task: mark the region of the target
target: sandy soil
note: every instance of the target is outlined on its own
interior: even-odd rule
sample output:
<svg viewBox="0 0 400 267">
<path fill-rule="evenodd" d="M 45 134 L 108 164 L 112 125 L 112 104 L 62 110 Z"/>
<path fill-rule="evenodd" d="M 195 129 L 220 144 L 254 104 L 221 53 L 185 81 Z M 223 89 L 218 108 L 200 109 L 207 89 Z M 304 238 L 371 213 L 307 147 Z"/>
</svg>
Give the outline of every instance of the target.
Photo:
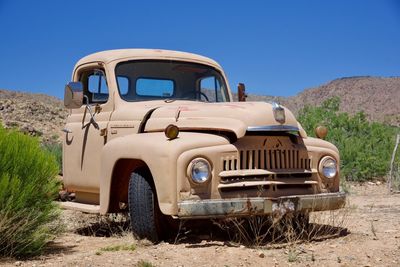
<svg viewBox="0 0 400 267">
<path fill-rule="evenodd" d="M 174 245 L 174 240 L 154 245 L 134 240 L 129 232 L 125 232 L 122 224 L 100 231 L 93 224 L 88 228 L 89 222 L 99 222 L 99 218 L 76 212 L 64 211 L 63 215 L 67 225 L 67 232 L 53 242 L 43 256 L 28 260 L 0 259 L 0 265 L 11 266 L 147 266 L 142 263 L 150 263 L 154 266 L 400 266 L 400 194 L 394 195 L 389 195 L 384 185 L 365 184 L 365 185 L 351 185 L 348 207 L 336 213 L 334 218 L 329 213 L 312 215 L 315 225 L 330 224 L 330 229 L 336 233 L 328 238 L 318 235 L 311 241 L 302 239 L 290 240 L 286 243 L 270 244 L 256 248 L 233 242 L 222 234 L 209 232 L 192 234 L 183 233 Z M 115 234 L 110 237 L 88 236 L 90 230 L 100 235 Z M 141 261 L 142 265 L 137 265 Z"/>
</svg>

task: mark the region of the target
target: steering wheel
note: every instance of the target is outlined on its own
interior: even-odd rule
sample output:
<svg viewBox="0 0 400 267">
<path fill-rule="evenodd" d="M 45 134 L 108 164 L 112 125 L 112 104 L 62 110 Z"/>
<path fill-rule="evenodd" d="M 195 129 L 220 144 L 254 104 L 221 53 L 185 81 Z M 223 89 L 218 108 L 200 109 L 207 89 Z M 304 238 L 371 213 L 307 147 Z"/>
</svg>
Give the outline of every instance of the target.
<svg viewBox="0 0 400 267">
<path fill-rule="evenodd" d="M 205 93 L 201 92 L 199 92 L 200 94 L 200 96 L 204 96 L 205 100 L 208 102 L 210 102 L 209 99 Z"/>
</svg>

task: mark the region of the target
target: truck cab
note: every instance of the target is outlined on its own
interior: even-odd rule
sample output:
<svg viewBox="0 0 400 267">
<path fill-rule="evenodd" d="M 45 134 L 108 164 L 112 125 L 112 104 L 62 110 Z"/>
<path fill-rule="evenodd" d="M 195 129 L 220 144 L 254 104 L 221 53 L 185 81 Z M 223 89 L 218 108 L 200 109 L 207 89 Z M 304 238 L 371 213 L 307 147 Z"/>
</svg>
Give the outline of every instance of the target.
<svg viewBox="0 0 400 267">
<path fill-rule="evenodd" d="M 276 103 L 234 101 L 227 79 L 221 66 L 212 59 L 189 53 L 163 50 L 141 49 L 127 49 L 99 52 L 85 57 L 78 61 L 72 73 L 72 81 L 66 85 L 64 103 L 69 113 L 64 131 L 63 154 L 63 179 L 65 188 L 76 195 L 74 201 L 62 203 L 63 207 L 87 212 L 104 214 L 129 211 L 133 232 L 139 237 L 157 241 L 161 235 L 163 221 L 169 219 L 223 218 L 230 217 L 292 213 L 338 209 L 345 204 L 345 195 L 339 191 L 339 152 L 334 145 L 321 139 L 308 137 L 295 117 L 288 109 Z M 246 99 L 241 85 L 240 100 Z M 320 126 L 321 138 L 324 130 Z"/>
</svg>

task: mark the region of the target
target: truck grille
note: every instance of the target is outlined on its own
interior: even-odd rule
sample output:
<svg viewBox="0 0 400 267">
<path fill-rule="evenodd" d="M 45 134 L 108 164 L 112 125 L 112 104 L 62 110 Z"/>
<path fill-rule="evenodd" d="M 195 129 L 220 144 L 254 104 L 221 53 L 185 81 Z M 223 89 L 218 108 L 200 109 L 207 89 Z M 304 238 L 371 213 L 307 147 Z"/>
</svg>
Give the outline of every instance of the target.
<svg viewBox="0 0 400 267">
<path fill-rule="evenodd" d="M 313 176 L 315 170 L 312 170 L 312 159 L 309 155 L 307 149 L 300 136 L 247 136 L 234 143 L 237 151 L 224 153 L 221 158 L 221 164 L 220 181 L 218 187 L 220 191 L 226 197 L 234 197 L 238 195 L 249 196 L 261 196 L 278 197 L 283 195 L 300 194 L 311 194 L 315 192 L 318 183 Z"/>
<path fill-rule="evenodd" d="M 223 171 L 236 170 L 255 169 L 278 170 L 310 170 L 311 166 L 311 159 L 309 159 L 307 155 L 298 150 L 272 150 L 265 149 L 261 150 L 243 150 L 239 151 L 239 155 L 238 159 L 234 158 L 223 159 Z"/>
</svg>

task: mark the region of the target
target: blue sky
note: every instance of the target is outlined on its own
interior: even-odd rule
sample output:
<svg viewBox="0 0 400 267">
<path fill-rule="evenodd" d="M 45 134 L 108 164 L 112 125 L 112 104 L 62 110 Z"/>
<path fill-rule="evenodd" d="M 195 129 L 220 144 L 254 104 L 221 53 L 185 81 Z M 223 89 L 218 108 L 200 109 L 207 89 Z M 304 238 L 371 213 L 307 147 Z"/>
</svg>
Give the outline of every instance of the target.
<svg viewBox="0 0 400 267">
<path fill-rule="evenodd" d="M 215 59 L 225 68 L 231 86 L 235 91 L 237 82 L 245 82 L 249 93 L 285 96 L 293 95 L 307 88 L 319 85 L 333 79 L 345 76 L 369 75 L 378 76 L 400 76 L 400 1 L 391 0 L 279 1 L 173 1 L 97 1 L 38 1 L 0 0 L 0 88 L 45 93 L 62 98 L 65 83 L 69 81 L 73 66 L 79 58 L 96 51 L 121 48 L 158 48 L 187 51 L 204 55 Z"/>
</svg>

